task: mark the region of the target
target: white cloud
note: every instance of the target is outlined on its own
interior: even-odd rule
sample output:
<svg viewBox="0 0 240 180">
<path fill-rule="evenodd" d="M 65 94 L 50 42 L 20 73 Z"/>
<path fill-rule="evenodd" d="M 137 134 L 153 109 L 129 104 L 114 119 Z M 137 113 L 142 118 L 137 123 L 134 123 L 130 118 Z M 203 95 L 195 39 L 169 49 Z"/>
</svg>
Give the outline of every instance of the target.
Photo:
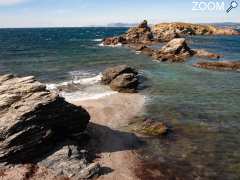
<svg viewBox="0 0 240 180">
<path fill-rule="evenodd" d="M 26 0 L 0 0 L 0 6 L 6 6 L 18 4 L 28 1 Z"/>
</svg>

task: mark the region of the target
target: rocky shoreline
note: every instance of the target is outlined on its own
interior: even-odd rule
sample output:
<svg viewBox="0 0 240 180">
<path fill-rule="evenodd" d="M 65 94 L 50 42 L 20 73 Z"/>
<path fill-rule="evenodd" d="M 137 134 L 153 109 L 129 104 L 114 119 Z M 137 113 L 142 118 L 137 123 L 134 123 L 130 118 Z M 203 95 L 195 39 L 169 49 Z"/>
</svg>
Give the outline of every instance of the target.
<svg viewBox="0 0 240 180">
<path fill-rule="evenodd" d="M 135 50 L 153 58 L 155 60 L 161 61 L 176 62 L 183 62 L 187 61 L 190 57 L 195 56 L 203 58 L 212 59 L 218 59 L 224 56 L 223 55 L 212 53 L 207 51 L 203 49 L 192 49 L 189 47 L 185 38 L 183 38 L 184 33 L 180 33 L 177 29 L 169 29 L 163 28 L 161 32 L 158 32 L 161 30 L 156 31 L 156 29 L 151 29 L 148 25 L 147 21 L 145 20 L 136 27 L 130 28 L 125 34 L 118 37 L 112 37 L 103 39 L 103 45 L 108 46 L 115 46 L 119 44 L 125 45 Z M 155 49 L 150 46 L 163 42 L 167 43 L 159 49 Z"/>
<path fill-rule="evenodd" d="M 223 58 L 223 55 L 210 52 L 203 49 L 191 49 L 188 45 L 186 40 L 184 37 L 188 35 L 240 35 L 239 31 L 229 28 L 219 28 L 209 25 L 192 24 L 184 23 L 166 23 L 158 24 L 151 28 L 148 25 L 147 21 L 145 20 L 136 27 L 131 28 L 124 34 L 120 36 L 116 37 L 111 37 L 103 39 L 103 45 L 108 46 L 113 46 L 121 44 L 135 50 L 136 52 L 141 53 L 150 57 L 155 60 L 161 62 L 182 63 L 188 61 L 192 57 L 198 57 L 198 58 L 218 60 Z M 193 65 L 194 67 L 198 67 L 202 68 L 220 70 L 224 69 L 231 70 L 236 70 L 237 62 L 231 63 L 213 62 L 215 63 L 208 62 L 210 63 L 198 63 Z M 165 44 L 159 49 L 153 48 L 152 46 L 164 42 Z"/>
<path fill-rule="evenodd" d="M 122 65 L 106 69 L 102 79 L 102 83 L 108 84 L 119 92 L 124 92 L 102 98 L 98 100 L 89 100 L 73 102 L 67 102 L 57 94 L 46 90 L 46 86 L 38 81 L 33 77 L 16 77 L 12 75 L 6 75 L 0 76 L 0 112 L 1 116 L 0 121 L 1 132 L 0 153 L 0 177 L 4 180 L 8 180 L 28 179 L 69 179 L 73 180 L 86 179 L 112 179 L 120 177 L 124 179 L 139 179 L 135 174 L 136 164 L 140 163 L 138 159 L 136 150 L 141 146 L 141 140 L 134 134 L 130 132 L 121 130 L 121 127 L 127 126 L 135 116 L 141 112 L 144 105 L 144 97 L 137 93 L 138 80 L 137 76 L 138 72 L 134 69 L 126 65 Z M 113 81 L 118 81 L 122 82 L 113 84 L 121 84 L 116 88 L 110 83 Z M 132 72 L 132 78 L 118 78 L 120 77 L 131 76 Z M 124 162 L 127 157 L 128 163 Z"/>
</svg>

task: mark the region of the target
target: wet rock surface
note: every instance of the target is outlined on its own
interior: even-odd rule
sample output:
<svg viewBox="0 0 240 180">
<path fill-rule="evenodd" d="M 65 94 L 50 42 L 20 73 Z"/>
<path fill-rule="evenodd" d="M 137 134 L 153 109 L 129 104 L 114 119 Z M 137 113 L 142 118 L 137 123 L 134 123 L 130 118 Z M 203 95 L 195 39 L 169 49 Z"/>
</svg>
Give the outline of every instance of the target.
<svg viewBox="0 0 240 180">
<path fill-rule="evenodd" d="M 137 91 L 137 88 L 139 84 L 138 76 L 138 72 L 134 69 L 126 65 L 125 65 L 114 66 L 116 67 L 107 68 L 103 73 L 103 75 L 102 80 L 103 84 L 108 85 L 115 91 L 121 92 L 124 93 L 133 93 Z"/>
<path fill-rule="evenodd" d="M 138 122 L 135 126 L 134 124 L 132 128 L 131 126 L 131 130 L 133 130 L 135 132 L 142 134 L 146 136 L 153 137 L 159 137 L 167 135 L 170 133 L 170 128 L 164 123 L 160 121 L 152 120 L 154 119 L 146 118 L 148 119 L 144 119 L 144 121 L 140 123 Z"/>
<path fill-rule="evenodd" d="M 200 62 L 193 65 L 194 67 L 208 69 L 219 70 L 223 70 L 238 71 L 239 73 L 240 69 L 240 61 L 230 62 L 232 61 L 220 61 L 218 62 Z"/>
</svg>

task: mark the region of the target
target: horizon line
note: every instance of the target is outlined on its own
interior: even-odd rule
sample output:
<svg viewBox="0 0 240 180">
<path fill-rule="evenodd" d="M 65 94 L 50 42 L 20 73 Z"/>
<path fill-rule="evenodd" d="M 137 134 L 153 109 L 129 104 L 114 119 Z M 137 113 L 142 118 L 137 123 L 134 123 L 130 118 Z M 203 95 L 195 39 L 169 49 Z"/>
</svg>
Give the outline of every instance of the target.
<svg viewBox="0 0 240 180">
<path fill-rule="evenodd" d="M 41 28 L 89 28 L 93 27 L 91 28 L 97 27 L 95 28 L 102 27 L 131 27 L 133 26 L 128 26 L 126 25 L 140 24 L 136 22 L 134 24 L 134 22 L 132 23 L 116 22 L 114 23 L 110 23 L 103 25 L 88 25 L 80 26 L 82 25 L 76 26 L 44 26 L 22 26 L 16 27 L 18 26 L 6 27 L 0 27 L 0 29 L 20 29 Z M 240 24 L 240 20 L 239 22 L 228 21 L 222 22 L 190 22 L 178 21 L 168 22 L 162 21 L 164 22 L 154 23 L 150 23 L 148 24 L 153 25 L 163 23 L 184 23 L 201 24 L 218 24 L 229 23 L 233 23 Z M 114 24 L 122 24 L 127 26 L 114 26 Z"/>
</svg>

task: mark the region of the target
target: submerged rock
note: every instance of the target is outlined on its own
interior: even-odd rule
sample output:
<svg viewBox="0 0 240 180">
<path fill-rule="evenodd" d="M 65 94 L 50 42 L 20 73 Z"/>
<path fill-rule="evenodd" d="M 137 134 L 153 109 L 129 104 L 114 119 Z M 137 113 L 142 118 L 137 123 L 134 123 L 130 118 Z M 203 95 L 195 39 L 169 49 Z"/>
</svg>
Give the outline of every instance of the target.
<svg viewBox="0 0 240 180">
<path fill-rule="evenodd" d="M 225 70 L 240 71 L 240 61 L 233 62 L 227 61 L 221 61 L 217 62 L 200 62 L 196 64 L 192 65 L 195 67 L 208 69 L 221 70 Z"/>
<path fill-rule="evenodd" d="M 134 69 L 126 65 L 125 65 L 114 66 L 116 67 L 107 68 L 103 73 L 102 82 L 106 85 L 110 85 L 111 89 L 112 89 L 115 91 L 126 93 L 131 93 L 136 92 L 137 88 L 139 84 L 138 77 L 138 72 Z"/>
<path fill-rule="evenodd" d="M 79 133 L 84 131 L 89 121 L 90 117 L 87 111 L 80 107 L 77 107 L 67 102 L 56 94 L 47 91 L 45 86 L 37 81 L 32 76 L 28 77 L 15 77 L 12 75 L 6 75 L 4 76 L 0 76 L 0 131 L 1 129 L 0 138 L 1 139 L 0 146 L 0 163 L 26 163 L 34 161 L 35 158 L 38 158 L 42 155 L 52 150 L 58 141 L 70 136 L 75 133 Z"/>
<path fill-rule="evenodd" d="M 134 130 L 148 136 L 163 136 L 167 134 L 168 134 L 169 130 L 168 126 L 162 122 L 159 122 L 151 119 L 147 119 L 140 125 L 142 126 Z"/>
</svg>

